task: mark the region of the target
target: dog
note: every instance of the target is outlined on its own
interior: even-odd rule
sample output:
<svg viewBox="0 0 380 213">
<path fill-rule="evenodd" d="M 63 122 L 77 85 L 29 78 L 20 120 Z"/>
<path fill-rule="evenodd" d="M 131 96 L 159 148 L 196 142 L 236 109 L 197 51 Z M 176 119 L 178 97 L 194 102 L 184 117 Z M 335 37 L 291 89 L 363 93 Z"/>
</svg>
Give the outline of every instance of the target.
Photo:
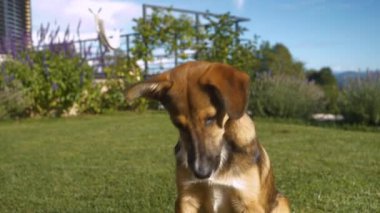
<svg viewBox="0 0 380 213">
<path fill-rule="evenodd" d="M 276 190 L 272 171 L 268 154 L 258 141 L 255 130 L 255 125 L 246 112 L 249 94 L 249 76 L 245 73 L 237 70 L 230 65 L 200 61 L 191 61 L 183 64 L 130 87 L 126 93 L 126 99 L 130 101 L 142 96 L 148 98 L 160 101 L 168 112 L 172 122 L 179 131 L 179 139 L 175 147 L 177 197 L 175 205 L 175 212 L 179 213 L 208 212 L 290 212 L 290 206 L 287 198 L 282 195 Z"/>
</svg>

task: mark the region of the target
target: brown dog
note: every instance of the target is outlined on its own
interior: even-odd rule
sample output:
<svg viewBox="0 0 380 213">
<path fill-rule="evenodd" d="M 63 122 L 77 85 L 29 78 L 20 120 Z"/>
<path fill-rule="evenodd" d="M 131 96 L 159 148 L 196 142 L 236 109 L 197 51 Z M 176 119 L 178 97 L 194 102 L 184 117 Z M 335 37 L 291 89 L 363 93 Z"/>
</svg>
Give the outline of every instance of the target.
<svg viewBox="0 0 380 213">
<path fill-rule="evenodd" d="M 179 140 L 175 148 L 176 162 L 176 179 L 178 195 L 175 206 L 176 212 L 190 213 L 195 212 L 291 212 L 287 199 L 278 193 L 274 184 L 274 180 L 268 155 L 257 139 L 253 122 L 245 112 L 246 106 L 248 101 L 249 79 L 248 75 L 224 64 L 204 62 L 189 62 L 133 86 L 127 92 L 127 100 L 131 100 L 141 96 L 159 100 L 167 110 L 173 123 L 179 130 Z"/>
</svg>

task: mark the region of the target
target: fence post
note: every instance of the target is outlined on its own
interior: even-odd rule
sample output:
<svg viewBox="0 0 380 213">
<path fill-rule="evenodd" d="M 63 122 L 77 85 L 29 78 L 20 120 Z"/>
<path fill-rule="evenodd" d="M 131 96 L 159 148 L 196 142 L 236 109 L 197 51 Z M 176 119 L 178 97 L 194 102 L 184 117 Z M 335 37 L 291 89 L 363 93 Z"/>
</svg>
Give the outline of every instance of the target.
<svg viewBox="0 0 380 213">
<path fill-rule="evenodd" d="M 144 75 L 147 75 L 149 67 L 148 66 L 147 55 L 145 55 L 144 62 Z M 145 4 L 143 4 L 143 19 L 145 24 L 147 12 L 147 8 Z M 143 36 L 142 38 L 143 42 L 146 47 L 146 49 L 148 49 L 147 46 L 148 46 Z"/>
<path fill-rule="evenodd" d="M 126 46 L 127 60 L 128 66 L 130 63 L 130 54 L 129 56 L 130 52 L 130 47 L 129 43 L 130 41 L 129 36 L 131 35 L 127 34 L 126 37 Z"/>
<path fill-rule="evenodd" d="M 199 36 L 199 32 L 200 24 L 199 15 L 198 12 L 195 16 L 196 22 L 196 47 L 197 47 L 194 57 L 195 61 L 196 60 L 198 59 L 199 39 L 200 41 Z"/>
<path fill-rule="evenodd" d="M 102 73 L 103 75 L 104 63 L 104 56 L 103 51 L 102 44 L 99 37 L 98 38 L 99 48 L 100 56 L 99 61 L 100 59 L 100 66 L 99 66 Z"/>
<path fill-rule="evenodd" d="M 239 29 L 239 22 L 235 22 L 235 33 L 238 33 Z M 237 36 L 236 34 L 235 43 L 236 46 L 239 45 L 240 41 L 238 34 Z"/>
<path fill-rule="evenodd" d="M 175 66 L 179 65 L 178 64 L 178 36 L 177 32 L 175 32 L 174 36 L 175 48 L 174 55 L 175 59 L 174 57 L 175 61 Z"/>
</svg>

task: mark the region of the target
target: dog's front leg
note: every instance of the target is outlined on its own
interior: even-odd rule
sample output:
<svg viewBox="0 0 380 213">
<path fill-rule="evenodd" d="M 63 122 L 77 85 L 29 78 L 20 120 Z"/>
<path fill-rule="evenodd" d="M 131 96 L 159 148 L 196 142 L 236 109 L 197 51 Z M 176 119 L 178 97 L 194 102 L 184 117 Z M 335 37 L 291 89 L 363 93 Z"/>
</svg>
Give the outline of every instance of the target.
<svg viewBox="0 0 380 213">
<path fill-rule="evenodd" d="M 197 213 L 200 207 L 199 201 L 196 199 L 192 197 L 188 196 L 178 196 L 175 205 L 175 212 L 178 213 Z"/>
<path fill-rule="evenodd" d="M 288 199 L 284 196 L 280 194 L 278 194 L 276 200 L 276 204 L 272 210 L 271 213 L 291 213 L 290 206 Z"/>
</svg>

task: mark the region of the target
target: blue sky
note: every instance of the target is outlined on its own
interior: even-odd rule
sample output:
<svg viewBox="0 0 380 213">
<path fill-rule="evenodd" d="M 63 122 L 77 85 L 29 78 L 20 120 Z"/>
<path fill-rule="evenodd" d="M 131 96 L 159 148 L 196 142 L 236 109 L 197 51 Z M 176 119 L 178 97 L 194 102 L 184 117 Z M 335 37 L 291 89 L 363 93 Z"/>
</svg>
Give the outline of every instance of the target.
<svg viewBox="0 0 380 213">
<path fill-rule="evenodd" d="M 374 0 L 236 0 L 162 0 L 158 1 L 148 0 L 32 0 L 32 15 L 33 29 L 37 29 L 40 24 L 50 22 L 62 26 L 70 25 L 74 30 L 79 20 L 82 20 L 81 31 L 81 36 L 93 36 L 96 29 L 92 15 L 88 11 L 88 7 L 96 11 L 99 7 L 103 8 L 100 16 L 104 19 L 107 29 L 122 29 L 122 33 L 129 33 L 133 23 L 131 18 L 141 16 L 141 7 L 143 3 L 180 8 L 218 13 L 230 12 L 234 15 L 250 18 L 252 20 L 243 24 L 249 31 L 245 33 L 244 37 L 251 38 L 256 34 L 263 40 L 267 40 L 272 43 L 281 42 L 289 48 L 295 59 L 304 62 L 307 68 L 319 68 L 328 65 L 336 71 L 353 70 L 380 69 L 380 0 Z"/>
</svg>

